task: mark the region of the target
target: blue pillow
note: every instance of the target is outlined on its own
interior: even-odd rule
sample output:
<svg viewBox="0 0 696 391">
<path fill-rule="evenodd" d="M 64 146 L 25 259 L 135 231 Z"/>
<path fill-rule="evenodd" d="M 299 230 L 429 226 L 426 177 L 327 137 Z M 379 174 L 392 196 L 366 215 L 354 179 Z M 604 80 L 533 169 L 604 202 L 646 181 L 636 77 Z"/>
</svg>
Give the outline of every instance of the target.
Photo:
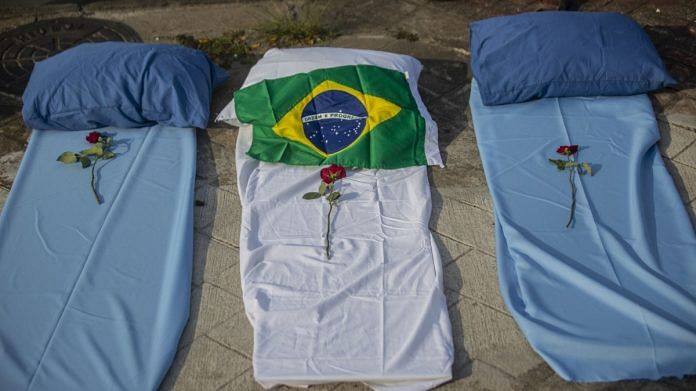
<svg viewBox="0 0 696 391">
<path fill-rule="evenodd" d="M 478 83 L 484 104 L 492 105 L 522 102 L 537 98 L 577 96 L 610 96 L 639 94 L 676 84 L 675 80 L 668 73 L 648 36 L 638 24 L 629 18 L 617 13 L 563 12 L 539 12 L 490 18 L 470 24 L 471 65 L 473 74 Z"/>
<path fill-rule="evenodd" d="M 177 127 L 207 127 L 212 89 L 227 78 L 226 73 L 210 61 L 203 52 L 174 45 L 105 42 L 83 44 L 65 51 L 36 64 L 23 97 L 23 116 L 27 126 L 36 129 L 79 130 L 113 126 L 126 128 L 148 126 L 159 123 Z"/>
</svg>

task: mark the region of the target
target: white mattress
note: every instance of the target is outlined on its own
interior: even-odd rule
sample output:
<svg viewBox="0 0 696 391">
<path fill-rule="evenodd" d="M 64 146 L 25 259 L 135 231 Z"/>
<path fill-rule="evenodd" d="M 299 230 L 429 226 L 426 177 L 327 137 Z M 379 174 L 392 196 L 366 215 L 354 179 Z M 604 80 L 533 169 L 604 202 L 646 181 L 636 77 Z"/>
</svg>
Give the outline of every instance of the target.
<svg viewBox="0 0 696 391">
<path fill-rule="evenodd" d="M 329 382 L 362 381 L 377 390 L 421 390 L 430 388 L 450 379 L 453 354 L 451 330 L 443 288 L 441 259 L 428 227 L 431 211 L 430 191 L 425 166 L 393 170 L 349 170 L 347 178 L 339 182 L 337 189 L 342 196 L 332 220 L 332 258 L 324 256 L 324 231 L 328 206 L 326 202 L 302 200 L 302 194 L 315 189 L 319 182 L 319 168 L 259 162 L 247 156 L 252 134 L 251 126 L 242 126 L 239 131 L 236 155 L 238 182 L 243 211 L 240 244 L 241 272 L 246 313 L 254 329 L 253 365 L 255 379 L 266 388 L 281 384 L 299 386 Z"/>
<path fill-rule="evenodd" d="M 178 341 L 188 318 L 193 248 L 193 195 L 196 161 L 196 129 L 157 126 L 129 129 L 112 127 L 99 129 L 113 137 L 116 158 L 99 162 L 95 171 L 97 188 L 103 202 L 98 206 L 90 188 L 90 171 L 79 164 L 66 165 L 54 159 L 66 150 L 79 150 L 88 147 L 85 137 L 90 131 L 66 131 L 34 130 L 0 220 L 0 390 L 152 390 L 157 388 L 175 356 Z"/>
</svg>

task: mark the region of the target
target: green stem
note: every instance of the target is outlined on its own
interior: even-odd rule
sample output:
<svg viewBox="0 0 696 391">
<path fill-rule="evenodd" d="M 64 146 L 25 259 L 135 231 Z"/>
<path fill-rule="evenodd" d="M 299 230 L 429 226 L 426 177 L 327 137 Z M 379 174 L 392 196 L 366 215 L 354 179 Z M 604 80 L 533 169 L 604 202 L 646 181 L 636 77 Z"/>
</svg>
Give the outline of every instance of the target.
<svg viewBox="0 0 696 391">
<path fill-rule="evenodd" d="M 330 207 L 327 216 L 327 225 L 325 241 L 325 248 L 327 259 L 331 259 L 330 250 L 330 238 L 329 240 L 330 234 L 331 218 L 331 214 L 333 207 L 334 202 L 329 203 Z"/>
<path fill-rule="evenodd" d="M 93 163 L 91 169 L 91 188 L 94 196 L 96 200 L 99 205 L 102 203 L 98 194 L 96 190 L 95 175 L 95 168 L 97 163 L 99 159 L 99 157 L 97 157 Z"/>
<path fill-rule="evenodd" d="M 330 207 L 329 211 L 327 215 L 327 224 L 325 240 L 325 250 L 327 259 L 331 259 L 330 252 L 330 226 L 331 222 L 330 218 L 333 207 L 333 201 L 329 201 L 329 205 Z M 327 187 L 327 196 L 326 194 L 327 200 L 333 191 L 334 187 L 334 182 L 331 182 Z"/>
<path fill-rule="evenodd" d="M 571 187 L 571 195 L 572 199 L 570 212 L 568 221 L 566 225 L 566 228 L 570 227 L 574 219 L 574 215 L 576 204 L 576 187 L 574 183 L 574 177 L 576 166 L 570 166 L 569 180 Z M 570 163 L 570 155 L 568 155 L 567 159 Z"/>
</svg>

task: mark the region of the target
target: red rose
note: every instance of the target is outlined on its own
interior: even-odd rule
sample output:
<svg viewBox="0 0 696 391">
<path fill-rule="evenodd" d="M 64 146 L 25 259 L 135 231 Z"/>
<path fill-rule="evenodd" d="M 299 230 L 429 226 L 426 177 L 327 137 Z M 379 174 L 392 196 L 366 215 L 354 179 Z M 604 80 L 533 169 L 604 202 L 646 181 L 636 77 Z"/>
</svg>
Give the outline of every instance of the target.
<svg viewBox="0 0 696 391">
<path fill-rule="evenodd" d="M 346 177 L 346 171 L 344 167 L 334 164 L 331 165 L 331 166 L 324 168 L 320 171 L 320 175 L 323 182 L 327 184 L 331 184 L 336 181 Z"/>
<path fill-rule="evenodd" d="M 565 155 L 572 155 L 578 152 L 578 145 L 569 145 L 567 146 L 561 146 L 557 149 L 557 153 Z"/>
<path fill-rule="evenodd" d="M 86 141 L 90 143 L 94 144 L 98 142 L 101 135 L 100 133 L 95 131 L 90 133 L 86 136 Z"/>
</svg>

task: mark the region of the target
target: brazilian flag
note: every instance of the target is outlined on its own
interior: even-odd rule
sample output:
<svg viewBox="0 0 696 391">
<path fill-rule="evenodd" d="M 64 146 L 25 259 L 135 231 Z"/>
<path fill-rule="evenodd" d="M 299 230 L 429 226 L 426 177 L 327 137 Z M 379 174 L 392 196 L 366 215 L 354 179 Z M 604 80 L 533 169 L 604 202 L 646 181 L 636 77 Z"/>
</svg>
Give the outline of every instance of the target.
<svg viewBox="0 0 696 391">
<path fill-rule="evenodd" d="M 296 165 L 315 165 L 338 164 L 348 167 L 365 168 L 397 168 L 427 164 L 424 148 L 426 127 L 404 73 L 369 65 L 359 65 L 320 69 L 283 78 L 266 80 L 237 91 L 234 96 L 236 116 L 241 122 L 253 124 L 253 142 L 247 154 L 258 160 Z"/>
</svg>

